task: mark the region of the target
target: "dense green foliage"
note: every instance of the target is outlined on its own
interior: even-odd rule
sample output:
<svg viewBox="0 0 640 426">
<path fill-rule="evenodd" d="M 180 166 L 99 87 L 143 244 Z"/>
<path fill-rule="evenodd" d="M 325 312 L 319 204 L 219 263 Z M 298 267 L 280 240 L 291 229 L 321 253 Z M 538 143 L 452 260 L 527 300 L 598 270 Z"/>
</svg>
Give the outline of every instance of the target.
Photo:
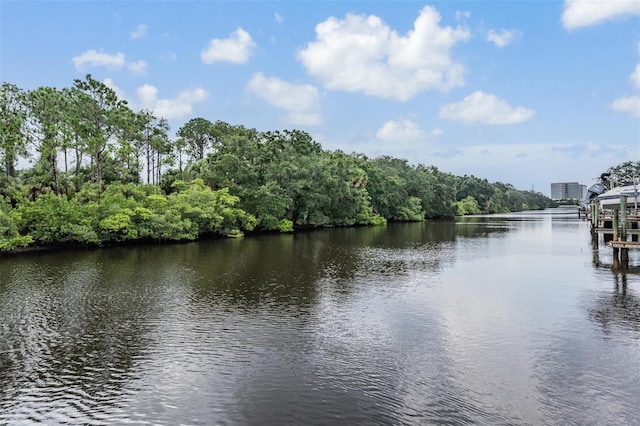
<svg viewBox="0 0 640 426">
<path fill-rule="evenodd" d="M 628 161 L 615 166 L 610 168 L 605 172 L 610 173 L 609 180 L 613 181 L 617 185 L 621 185 L 636 183 L 640 182 L 640 161 Z"/>
<path fill-rule="evenodd" d="M 516 190 L 510 184 L 494 183 L 472 176 L 455 176 L 431 166 L 413 166 L 405 160 L 388 157 L 370 159 L 363 155 L 325 150 L 305 132 L 296 130 L 262 132 L 218 121 L 214 123 L 204 118 L 191 119 L 176 131 L 176 140 L 170 140 L 168 123 L 147 111 L 135 112 L 108 87 L 87 75 L 84 80 L 76 80 L 72 87 L 61 90 L 45 87 L 26 92 L 6 82 L 1 89 L 0 157 L 4 165 L 0 183 L 0 252 L 32 245 L 100 245 L 140 240 L 161 241 L 194 240 L 204 235 L 237 236 L 252 230 L 290 232 L 297 228 L 384 224 L 388 221 L 415 221 L 469 214 L 495 213 L 551 207 L 552 201 L 538 192 Z M 29 158 L 34 166 L 24 170 L 16 170 L 19 158 Z"/>
</svg>

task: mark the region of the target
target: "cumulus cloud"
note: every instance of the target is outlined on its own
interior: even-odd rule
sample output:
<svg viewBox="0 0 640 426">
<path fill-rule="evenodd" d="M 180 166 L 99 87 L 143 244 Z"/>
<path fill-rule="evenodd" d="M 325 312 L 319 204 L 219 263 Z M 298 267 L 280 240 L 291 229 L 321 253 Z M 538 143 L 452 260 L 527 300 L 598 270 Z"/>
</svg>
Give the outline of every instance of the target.
<svg viewBox="0 0 640 426">
<path fill-rule="evenodd" d="M 417 142 L 426 140 L 427 136 L 426 132 L 421 129 L 416 123 L 408 119 L 402 119 L 398 120 L 390 120 L 384 123 L 382 127 L 376 132 L 376 139 L 387 142 Z"/>
<path fill-rule="evenodd" d="M 146 62 L 142 60 L 138 60 L 138 61 L 130 63 L 127 66 L 130 71 L 135 74 L 144 74 L 146 70 L 147 66 Z"/>
<path fill-rule="evenodd" d="M 634 117 L 640 117 L 640 96 L 631 96 L 619 98 L 615 100 L 611 103 L 610 108 L 615 111 L 628 114 Z"/>
<path fill-rule="evenodd" d="M 208 96 L 207 92 L 202 88 L 197 88 L 193 90 L 184 91 L 180 93 L 173 99 L 158 99 L 158 89 L 152 85 L 146 84 L 136 90 L 142 109 L 147 109 L 151 110 L 158 116 L 168 119 L 183 118 L 192 114 L 193 104 L 203 102 Z"/>
<path fill-rule="evenodd" d="M 284 81 L 276 77 L 267 77 L 261 72 L 253 75 L 247 84 L 247 88 L 249 92 L 262 99 L 271 105 L 284 110 L 288 112 L 287 120 L 290 124 L 297 125 L 317 125 L 322 124 L 322 119 L 318 111 L 319 107 L 320 94 L 317 88 L 308 84 L 296 84 Z"/>
<path fill-rule="evenodd" d="M 533 110 L 522 107 L 513 108 L 504 100 L 499 98 L 492 94 L 488 94 L 480 91 L 476 91 L 459 102 L 446 105 L 441 107 L 439 113 L 440 118 L 456 121 L 460 121 L 467 124 L 475 123 L 489 125 L 493 125 L 514 124 L 523 122 L 532 118 L 534 114 Z"/>
<path fill-rule="evenodd" d="M 634 117 L 640 117 L 640 96 L 630 96 L 626 97 L 622 97 L 615 100 L 610 104 L 610 108 L 615 111 L 628 114 Z M 638 64 L 632 73 L 629 78 L 634 88 L 640 89 L 640 64 Z"/>
<path fill-rule="evenodd" d="M 125 56 L 123 53 L 119 52 L 115 54 L 109 54 L 91 49 L 78 56 L 71 58 L 76 70 L 81 71 L 89 67 L 95 67 L 102 66 L 111 69 L 121 69 L 125 64 Z"/>
<path fill-rule="evenodd" d="M 500 30 L 496 30 L 490 29 L 487 35 L 487 41 L 494 43 L 496 47 L 502 48 L 510 44 L 519 37 L 522 36 L 520 32 L 516 30 L 506 30 L 504 29 Z"/>
<path fill-rule="evenodd" d="M 77 71 L 81 72 L 91 67 L 104 67 L 110 70 L 119 70 L 125 67 L 135 74 L 142 74 L 146 71 L 147 65 L 146 61 L 140 60 L 133 62 L 127 62 L 123 53 L 119 52 L 115 54 L 109 54 L 104 52 L 91 49 L 71 59 Z"/>
<path fill-rule="evenodd" d="M 249 33 L 239 27 L 235 32 L 231 33 L 229 38 L 225 39 L 212 39 L 209 43 L 208 47 L 201 52 L 201 59 L 204 63 L 209 64 L 216 62 L 228 62 L 238 64 L 243 64 L 248 62 L 250 54 L 256 45 Z"/>
<path fill-rule="evenodd" d="M 306 47 L 298 52 L 298 57 L 310 74 L 320 79 L 327 89 L 351 92 L 362 92 L 368 95 L 405 101 L 425 90 L 436 89 L 444 91 L 463 84 L 463 66 L 451 59 L 450 51 L 457 43 L 470 39 L 470 31 L 463 27 L 440 27 L 440 15 L 433 7 L 425 6 L 415 20 L 413 29 L 405 35 L 400 35 L 394 31 L 378 17 L 349 14 L 342 20 L 332 17 L 316 26 L 316 40 L 308 43 Z"/>
<path fill-rule="evenodd" d="M 565 0 L 564 9 L 562 17 L 562 23 L 565 28 L 569 30 L 592 25 L 620 16 L 640 14 L 640 8 L 638 0 L 617 0 L 613 1 L 577 0 Z"/>
<path fill-rule="evenodd" d="M 284 22 L 284 18 L 276 11 L 274 14 L 274 18 L 277 23 L 281 23 Z"/>
<path fill-rule="evenodd" d="M 130 38 L 133 39 L 137 39 L 142 38 L 146 36 L 148 31 L 148 27 L 144 24 L 138 24 L 134 30 L 130 32 Z"/>
<path fill-rule="evenodd" d="M 632 83 L 632 84 L 635 88 L 640 89 L 640 64 L 638 64 L 635 69 L 635 71 L 631 74 L 630 79 Z"/>
</svg>

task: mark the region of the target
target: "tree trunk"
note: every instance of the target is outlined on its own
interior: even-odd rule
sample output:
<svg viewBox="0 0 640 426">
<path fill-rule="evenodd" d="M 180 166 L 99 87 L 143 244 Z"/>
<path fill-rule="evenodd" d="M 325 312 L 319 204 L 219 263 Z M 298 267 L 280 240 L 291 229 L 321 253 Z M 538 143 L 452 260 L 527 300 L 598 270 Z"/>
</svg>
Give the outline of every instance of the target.
<svg viewBox="0 0 640 426">
<path fill-rule="evenodd" d="M 15 154 L 13 149 L 12 148 L 8 148 L 5 153 L 5 169 L 6 177 L 14 177 L 15 175 Z"/>
<path fill-rule="evenodd" d="M 55 152 L 50 154 L 49 155 L 49 162 L 50 162 L 53 181 L 54 187 L 54 191 L 58 194 L 60 194 L 59 185 L 58 175 L 57 170 L 57 165 Z"/>
<path fill-rule="evenodd" d="M 159 151 L 157 154 L 157 175 L 156 184 L 160 185 L 161 171 L 161 155 Z"/>
<path fill-rule="evenodd" d="M 80 173 L 81 166 L 82 160 L 82 154 L 76 145 L 75 152 L 76 161 L 75 166 L 76 190 L 80 191 L 82 187 L 82 179 Z"/>
<path fill-rule="evenodd" d="M 151 157 L 149 141 L 147 141 L 146 152 L 147 171 L 147 175 L 146 182 L 150 184 L 151 174 Z"/>
</svg>

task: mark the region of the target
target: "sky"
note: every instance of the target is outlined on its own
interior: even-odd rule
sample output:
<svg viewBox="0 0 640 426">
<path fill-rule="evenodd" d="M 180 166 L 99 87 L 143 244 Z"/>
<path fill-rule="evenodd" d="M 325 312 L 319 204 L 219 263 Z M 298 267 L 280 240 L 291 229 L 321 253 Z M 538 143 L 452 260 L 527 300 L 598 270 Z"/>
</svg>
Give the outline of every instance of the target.
<svg viewBox="0 0 640 426">
<path fill-rule="evenodd" d="M 58 1 L 0 0 L 0 80 L 30 91 L 42 86 L 69 87 L 87 74 L 108 85 L 135 110 L 148 109 L 169 120 L 172 136 L 187 120 L 198 117 L 263 130 L 304 129 L 327 150 L 361 153 L 373 158 L 387 155 L 459 175 L 471 175 L 549 194 L 551 182 L 577 182 L 590 186 L 605 169 L 627 161 L 640 161 L 640 0 L 436 1 Z"/>
</svg>

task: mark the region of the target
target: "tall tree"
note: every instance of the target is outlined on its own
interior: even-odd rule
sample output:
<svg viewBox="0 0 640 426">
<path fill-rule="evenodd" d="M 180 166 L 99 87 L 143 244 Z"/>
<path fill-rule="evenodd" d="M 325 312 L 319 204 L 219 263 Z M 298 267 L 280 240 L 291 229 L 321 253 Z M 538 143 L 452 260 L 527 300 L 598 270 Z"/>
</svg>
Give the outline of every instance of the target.
<svg viewBox="0 0 640 426">
<path fill-rule="evenodd" d="M 193 162 L 196 162 L 203 159 L 207 150 L 211 148 L 215 137 L 213 130 L 213 124 L 208 120 L 198 117 L 190 120 L 186 123 L 177 131 L 177 135 L 184 140 L 186 147 L 186 151 Z"/>
<path fill-rule="evenodd" d="M 183 157 L 185 153 L 186 143 L 183 138 L 177 138 L 172 145 L 174 151 L 173 152 L 174 157 L 177 159 L 178 165 L 178 170 L 181 177 L 184 169 Z"/>
<path fill-rule="evenodd" d="M 74 160 L 74 165 L 73 180 L 75 181 L 76 191 L 80 191 L 81 187 L 84 182 L 84 177 L 81 172 L 83 164 L 85 152 L 85 139 L 88 132 L 86 120 L 83 118 L 84 114 L 84 106 L 89 103 L 90 99 L 82 92 L 75 87 L 63 89 L 68 100 L 67 109 L 67 121 L 69 125 L 69 132 L 68 147 L 73 150 Z"/>
<path fill-rule="evenodd" d="M 114 90 L 102 83 L 94 79 L 88 74 L 84 80 L 76 79 L 73 87 L 78 91 L 76 101 L 78 105 L 77 111 L 80 115 L 81 127 L 83 132 L 85 152 L 90 156 L 92 177 L 95 182 L 102 186 L 103 159 L 109 143 L 113 143 L 118 132 L 127 127 L 127 120 L 131 119 L 132 115 L 126 101 L 119 100 Z"/>
<path fill-rule="evenodd" d="M 4 173 L 5 179 L 15 176 L 15 167 L 19 156 L 27 156 L 27 144 L 28 136 L 26 130 L 27 109 L 25 102 L 26 98 L 23 90 L 12 84 L 4 82 L 0 88 L 0 159 L 4 166 Z"/>
<path fill-rule="evenodd" d="M 65 145 L 67 116 L 66 117 L 68 100 L 63 92 L 51 87 L 41 87 L 28 93 L 28 104 L 31 120 L 30 127 L 35 135 L 36 149 L 40 155 L 38 162 L 42 169 L 46 181 L 50 181 L 55 192 L 61 192 L 58 169 L 58 155 Z"/>
<path fill-rule="evenodd" d="M 157 133 L 153 140 L 153 144 L 152 147 L 154 152 L 153 169 L 154 171 L 151 183 L 158 185 L 161 183 L 162 173 L 162 167 L 165 165 L 169 165 L 173 164 L 173 159 L 171 155 L 172 149 L 171 141 L 169 139 L 165 131 Z M 168 123 L 166 126 L 168 130 Z"/>
<path fill-rule="evenodd" d="M 136 120 L 138 132 L 136 138 L 143 154 L 145 155 L 146 171 L 146 183 L 159 183 L 159 175 L 161 172 L 161 163 L 163 158 L 167 155 L 170 150 L 167 134 L 169 130 L 169 125 L 166 119 L 156 117 L 150 110 L 142 110 L 137 115 Z"/>
</svg>

